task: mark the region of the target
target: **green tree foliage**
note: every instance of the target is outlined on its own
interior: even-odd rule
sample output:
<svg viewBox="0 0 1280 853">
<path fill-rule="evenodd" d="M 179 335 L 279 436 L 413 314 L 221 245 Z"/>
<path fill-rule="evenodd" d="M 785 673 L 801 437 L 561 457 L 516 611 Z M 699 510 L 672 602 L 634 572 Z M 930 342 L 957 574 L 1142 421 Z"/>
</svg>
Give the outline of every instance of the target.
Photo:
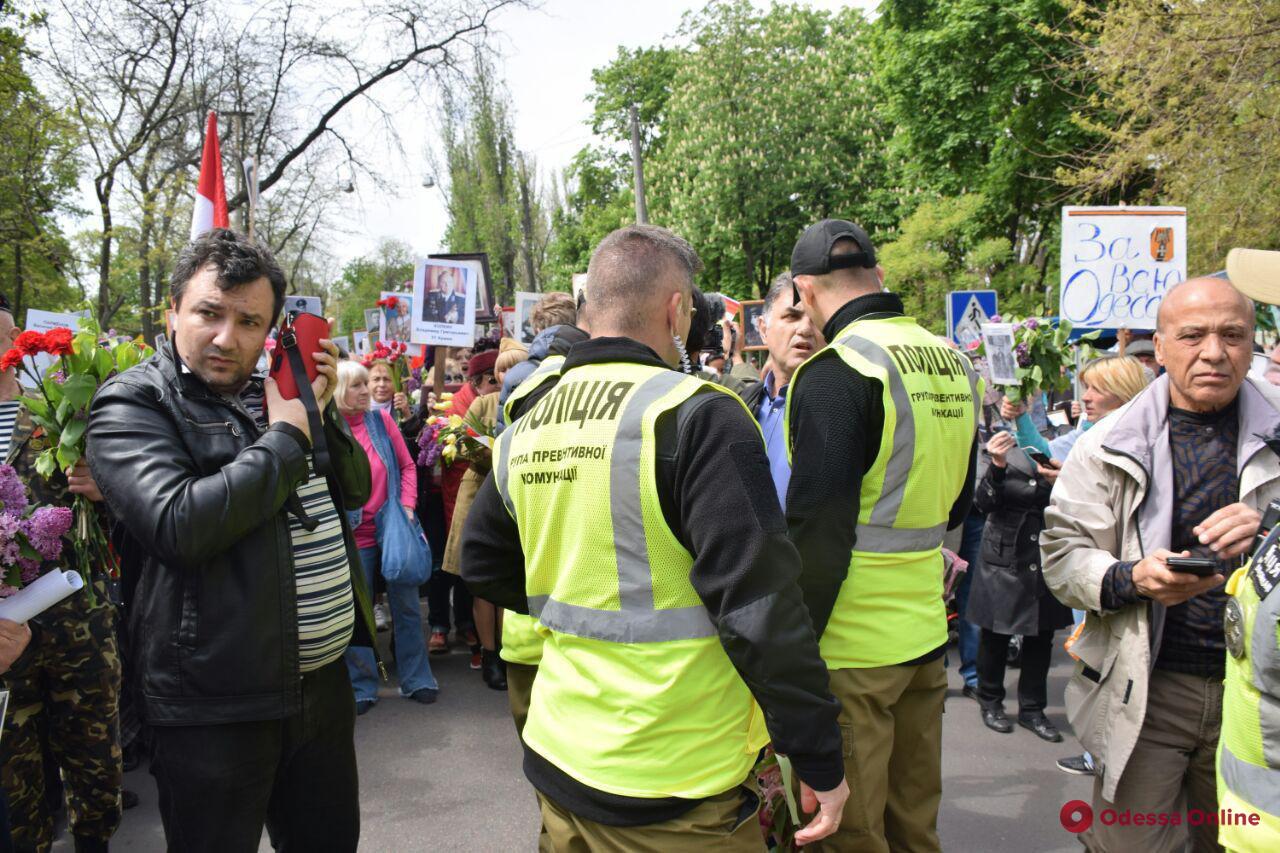
<svg viewBox="0 0 1280 853">
<path fill-rule="evenodd" d="M 1079 117 L 1080 125 L 1106 140 L 1071 168 L 1069 178 L 1083 191 L 1103 192 L 1136 187 L 1139 200 L 1187 206 L 1189 272 L 1220 270 L 1231 246 L 1280 249 L 1280 117 L 1280 101 L 1274 94 L 1280 79 L 1280 3 L 1275 0 L 1218 0 L 1195 3 L 1171 3 L 1154 0 L 1114 0 L 1104 5 L 1075 3 L 1074 14 L 1090 37 L 1083 42 L 1079 62 L 1082 73 L 1091 73 L 1099 92 Z"/>
<path fill-rule="evenodd" d="M 885 120 L 895 128 L 889 151 L 904 188 L 904 216 L 922 201 L 933 209 L 923 216 L 928 221 L 941 209 L 970 209 L 973 220 L 965 225 L 969 240 L 1001 240 L 1000 258 L 986 274 L 999 280 L 1003 305 L 1043 302 L 1042 285 L 1055 283 L 1061 205 L 1066 202 L 1106 201 L 1100 197 L 1073 192 L 1056 177 L 1063 163 L 1095 142 L 1096 137 L 1072 118 L 1091 89 L 1073 67 L 1080 36 L 1063 0 L 885 0 L 874 28 L 876 97 Z M 951 196 L 950 202 L 924 201 Z M 1027 265 L 1035 267 L 1036 275 L 1027 275 Z"/>
<path fill-rule="evenodd" d="M 445 106 L 444 145 L 448 177 L 448 207 L 450 219 L 444 239 L 452 252 L 487 252 L 499 302 L 512 305 L 515 290 L 540 291 L 547 239 L 547 220 L 534 172 L 523 162 L 514 140 L 509 97 L 489 65 L 478 61 L 478 71 L 463 98 L 448 98 Z"/>
<path fill-rule="evenodd" d="M 592 131 L 607 141 L 608 145 L 592 145 L 579 151 L 563 175 L 563 201 L 551 214 L 552 238 L 548 251 L 546 289 L 569 291 L 573 274 L 585 272 L 594 246 L 608 233 L 635 220 L 629 113 L 630 104 L 637 104 L 642 156 L 647 160 L 656 155 L 664 140 L 661 129 L 670 92 L 682 53 L 673 49 L 660 47 L 631 50 L 620 48 L 614 60 L 591 74 L 595 88 L 587 99 L 593 104 Z"/>
<path fill-rule="evenodd" d="M 70 210 L 77 177 L 76 141 L 67 120 L 39 93 L 24 67 L 26 43 L 18 21 L 0 19 L 0 286 L 9 298 L 19 321 L 26 307 L 60 310 L 75 301 L 77 295 L 66 279 L 72 262 L 71 248 L 57 224 L 56 215 Z"/>
<path fill-rule="evenodd" d="M 373 307 L 383 291 L 399 290 L 405 282 L 411 280 L 414 269 L 414 258 L 412 248 L 402 241 L 383 239 L 372 252 L 350 261 L 345 265 L 337 282 L 330 287 L 326 311 L 337 320 L 339 334 L 349 334 L 352 330 L 365 329 L 364 310 Z"/>
<path fill-rule="evenodd" d="M 933 330 L 941 333 L 945 331 L 945 300 L 947 292 L 954 290 L 995 289 L 1000 294 L 1002 313 L 1018 316 L 1045 314 L 1044 295 L 1032 286 L 1040 278 L 1036 266 L 1014 263 L 1012 242 L 1003 237 L 983 237 L 984 225 L 980 215 L 987 205 L 986 199 L 976 194 L 925 200 L 900 224 L 898 239 L 880 248 L 879 259 L 886 272 L 886 287 L 902 297 L 908 313 Z"/>
<path fill-rule="evenodd" d="M 707 266 L 706 283 L 738 297 L 750 297 L 764 291 L 774 275 L 787 268 L 794 240 L 808 222 L 835 215 L 858 219 L 875 231 L 893 224 L 882 132 L 869 94 L 872 70 L 866 43 L 867 24 L 856 9 L 831 14 L 798 6 L 775 6 L 763 14 L 742 0 L 730 3 L 714 3 L 685 20 L 683 31 L 693 44 L 681 57 L 661 128 L 663 142 L 652 159 L 651 220 L 675 229 L 695 245 Z"/>
</svg>

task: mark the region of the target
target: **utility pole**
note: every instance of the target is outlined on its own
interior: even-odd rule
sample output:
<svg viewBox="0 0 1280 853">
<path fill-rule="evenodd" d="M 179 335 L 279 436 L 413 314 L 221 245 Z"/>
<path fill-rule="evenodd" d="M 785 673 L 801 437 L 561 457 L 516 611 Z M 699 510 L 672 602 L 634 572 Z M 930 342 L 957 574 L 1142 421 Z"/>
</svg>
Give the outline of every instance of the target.
<svg viewBox="0 0 1280 853">
<path fill-rule="evenodd" d="M 635 190 L 636 219 L 638 224 L 647 224 L 648 220 L 640 139 L 638 111 L 638 104 L 632 103 L 629 108 L 630 118 Z"/>
</svg>

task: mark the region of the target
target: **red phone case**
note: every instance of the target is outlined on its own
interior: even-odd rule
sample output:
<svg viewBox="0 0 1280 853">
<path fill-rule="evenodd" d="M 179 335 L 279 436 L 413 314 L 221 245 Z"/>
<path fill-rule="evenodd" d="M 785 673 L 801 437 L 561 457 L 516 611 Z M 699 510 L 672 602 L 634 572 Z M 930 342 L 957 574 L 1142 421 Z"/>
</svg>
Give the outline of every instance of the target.
<svg viewBox="0 0 1280 853">
<path fill-rule="evenodd" d="M 330 329 L 326 319 L 309 313 L 301 313 L 287 316 L 281 327 L 269 368 L 269 376 L 276 381 L 283 399 L 296 399 L 300 393 L 287 354 L 285 344 L 287 335 L 292 335 L 295 340 L 309 380 L 314 380 L 319 374 L 312 357 L 313 353 L 322 352 L 319 341 L 329 337 Z"/>
</svg>

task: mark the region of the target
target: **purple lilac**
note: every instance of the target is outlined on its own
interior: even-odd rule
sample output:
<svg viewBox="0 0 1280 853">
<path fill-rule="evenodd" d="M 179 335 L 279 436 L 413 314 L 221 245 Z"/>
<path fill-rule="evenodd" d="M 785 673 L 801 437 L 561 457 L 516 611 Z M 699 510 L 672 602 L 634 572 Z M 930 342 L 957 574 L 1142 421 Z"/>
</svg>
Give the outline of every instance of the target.
<svg viewBox="0 0 1280 853">
<path fill-rule="evenodd" d="M 1015 354 L 1017 359 L 1018 367 L 1027 368 L 1032 366 L 1033 361 L 1029 350 L 1025 343 L 1019 343 L 1015 348 Z"/>
<path fill-rule="evenodd" d="M 62 553 L 62 538 L 70 529 L 73 522 L 73 513 L 71 509 L 62 507 L 42 507 L 34 512 L 28 521 L 27 534 L 33 547 L 47 560 L 57 559 Z"/>
<path fill-rule="evenodd" d="M 2 465 L 0 469 L 0 503 L 6 513 L 19 514 L 27 507 L 28 503 L 25 486 L 19 478 L 15 469 L 8 465 Z"/>
<path fill-rule="evenodd" d="M 1024 328 L 1028 330 L 1034 330 L 1038 328 L 1040 324 L 1038 318 L 1027 318 L 1023 324 Z"/>
</svg>

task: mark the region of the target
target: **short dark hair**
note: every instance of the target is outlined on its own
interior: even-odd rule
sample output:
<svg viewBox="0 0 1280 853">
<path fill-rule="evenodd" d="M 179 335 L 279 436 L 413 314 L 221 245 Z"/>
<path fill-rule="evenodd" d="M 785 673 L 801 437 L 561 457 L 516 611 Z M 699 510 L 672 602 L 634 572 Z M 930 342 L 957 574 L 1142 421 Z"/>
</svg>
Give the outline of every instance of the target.
<svg viewBox="0 0 1280 853">
<path fill-rule="evenodd" d="M 286 281 L 283 271 L 269 250 L 258 242 L 230 229 L 216 228 L 187 244 L 177 258 L 170 279 L 170 294 L 175 307 L 179 306 L 188 283 L 200 272 L 211 265 L 215 268 L 217 275 L 216 283 L 221 291 L 232 290 L 265 277 L 270 283 L 274 299 L 272 323 L 278 318 L 283 307 L 286 291 Z"/>
</svg>

